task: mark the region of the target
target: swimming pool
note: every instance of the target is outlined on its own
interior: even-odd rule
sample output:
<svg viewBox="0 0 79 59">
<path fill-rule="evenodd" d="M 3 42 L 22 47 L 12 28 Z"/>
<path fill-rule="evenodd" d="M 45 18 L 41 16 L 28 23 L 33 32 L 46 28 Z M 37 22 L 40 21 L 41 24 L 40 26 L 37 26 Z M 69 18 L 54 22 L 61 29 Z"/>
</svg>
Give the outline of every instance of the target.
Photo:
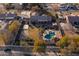
<svg viewBox="0 0 79 59">
<path fill-rule="evenodd" d="M 45 34 L 44 35 L 44 40 L 52 40 L 55 36 L 55 32 L 53 31 L 49 31 Z"/>
</svg>

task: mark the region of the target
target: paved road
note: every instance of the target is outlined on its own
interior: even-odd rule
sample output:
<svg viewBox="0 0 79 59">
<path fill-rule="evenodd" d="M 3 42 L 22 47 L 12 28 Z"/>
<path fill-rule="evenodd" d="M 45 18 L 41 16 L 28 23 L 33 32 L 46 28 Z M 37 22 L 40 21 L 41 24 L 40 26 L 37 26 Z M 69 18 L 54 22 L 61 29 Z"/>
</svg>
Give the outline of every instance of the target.
<svg viewBox="0 0 79 59">
<path fill-rule="evenodd" d="M 16 51 L 12 50 L 11 52 L 0 51 L 0 56 L 32 56 L 32 54 L 27 52 Z"/>
<path fill-rule="evenodd" d="M 0 55 L 6 55 L 10 56 L 8 55 L 13 56 L 11 55 L 19 56 L 17 55 L 21 56 L 24 55 L 28 56 L 29 54 L 29 56 L 33 55 L 40 56 L 56 56 L 60 54 L 56 51 L 60 51 L 59 50 L 58 46 L 57 48 L 55 47 L 56 48 L 52 47 L 53 48 L 49 47 L 51 48 L 46 48 L 46 52 L 44 53 L 36 53 L 32 52 L 32 50 L 33 46 L 27 46 L 29 47 L 25 46 L 26 47 L 20 46 L 16 46 L 12 45 L 14 46 L 9 45 L 7 46 L 0 46 Z M 11 49 L 11 50 L 10 51 L 10 49 Z"/>
<path fill-rule="evenodd" d="M 10 56 L 15 55 L 15 56 L 20 55 L 18 56 L 25 55 L 32 55 L 32 48 L 34 47 L 29 47 L 17 46 L 14 45 L 10 46 L 12 45 L 8 45 L 6 46 L 0 46 L 0 57 L 2 55 L 6 55 Z"/>
</svg>

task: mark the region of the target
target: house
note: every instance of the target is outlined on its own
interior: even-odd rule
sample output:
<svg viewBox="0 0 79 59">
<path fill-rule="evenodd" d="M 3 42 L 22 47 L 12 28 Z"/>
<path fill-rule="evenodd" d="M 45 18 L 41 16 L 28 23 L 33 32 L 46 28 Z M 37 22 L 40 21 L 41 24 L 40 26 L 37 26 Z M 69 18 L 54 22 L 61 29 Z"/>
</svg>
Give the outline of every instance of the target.
<svg viewBox="0 0 79 59">
<path fill-rule="evenodd" d="M 79 16 L 68 16 L 68 18 L 69 22 L 73 25 L 71 26 L 79 25 L 77 24 L 79 21 Z"/>
<path fill-rule="evenodd" d="M 75 31 L 75 32 L 79 32 L 79 16 L 68 16 L 69 23 L 70 23 L 72 27 Z"/>
<path fill-rule="evenodd" d="M 16 14 L 0 14 L 0 20 L 5 20 L 5 19 L 9 21 L 10 20 L 14 19 L 16 16 Z"/>
<path fill-rule="evenodd" d="M 52 17 L 48 16 L 32 16 L 30 19 L 29 24 L 33 25 L 33 26 L 45 28 L 50 28 L 52 25 Z"/>
<path fill-rule="evenodd" d="M 61 4 L 60 7 L 60 11 L 67 11 L 74 10 L 78 10 L 78 9 L 75 5 L 71 5 Z"/>
</svg>

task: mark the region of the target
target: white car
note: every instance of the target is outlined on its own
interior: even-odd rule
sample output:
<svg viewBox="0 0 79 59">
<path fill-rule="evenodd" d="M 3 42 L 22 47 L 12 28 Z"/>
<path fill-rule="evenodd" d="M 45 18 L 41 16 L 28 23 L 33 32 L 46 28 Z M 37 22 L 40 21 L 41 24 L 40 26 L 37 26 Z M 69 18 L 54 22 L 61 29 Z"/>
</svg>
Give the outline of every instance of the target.
<svg viewBox="0 0 79 59">
<path fill-rule="evenodd" d="M 24 25 L 23 29 L 26 30 L 28 29 L 29 25 L 25 24 L 27 25 Z"/>
</svg>

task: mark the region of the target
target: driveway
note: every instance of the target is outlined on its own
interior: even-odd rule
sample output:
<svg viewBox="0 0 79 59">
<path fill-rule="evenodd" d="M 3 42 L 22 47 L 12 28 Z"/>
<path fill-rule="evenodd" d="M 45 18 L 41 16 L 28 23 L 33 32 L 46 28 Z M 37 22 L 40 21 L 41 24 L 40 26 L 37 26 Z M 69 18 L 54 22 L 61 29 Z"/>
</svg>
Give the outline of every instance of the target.
<svg viewBox="0 0 79 59">
<path fill-rule="evenodd" d="M 75 32 L 70 24 L 66 23 L 60 23 L 61 26 L 64 31 L 65 34 L 70 37 L 77 36 L 79 35 L 76 33 Z"/>
</svg>

